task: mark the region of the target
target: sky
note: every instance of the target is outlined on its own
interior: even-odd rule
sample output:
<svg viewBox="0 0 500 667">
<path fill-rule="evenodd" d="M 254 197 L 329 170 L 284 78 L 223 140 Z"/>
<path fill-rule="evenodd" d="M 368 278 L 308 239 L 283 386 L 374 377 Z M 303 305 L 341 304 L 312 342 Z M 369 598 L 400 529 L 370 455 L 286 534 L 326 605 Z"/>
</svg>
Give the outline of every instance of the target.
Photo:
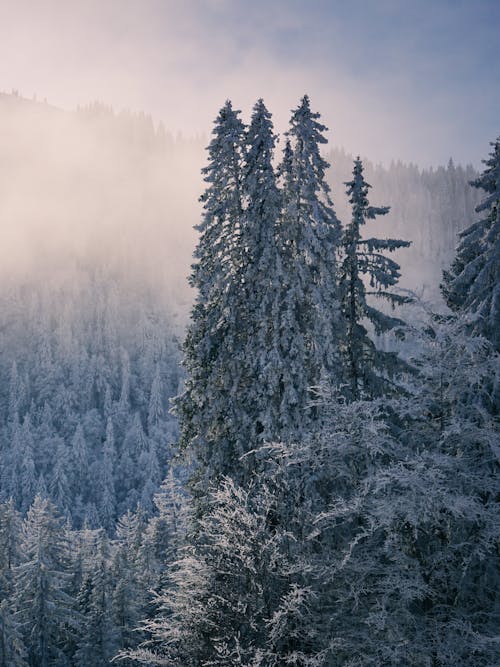
<svg viewBox="0 0 500 667">
<path fill-rule="evenodd" d="M 321 113 L 333 144 L 387 165 L 393 158 L 426 166 L 446 163 L 449 159 L 478 166 L 489 151 L 489 143 L 500 134 L 500 0 L 0 0 L 0 91 L 15 89 L 25 97 L 34 95 L 66 110 L 98 100 L 115 107 L 147 112 L 175 132 L 187 134 L 208 133 L 219 108 L 228 97 L 247 119 L 253 103 L 262 96 L 274 116 L 277 132 L 285 132 L 290 113 L 304 93 L 310 94 L 313 108 Z"/>
</svg>

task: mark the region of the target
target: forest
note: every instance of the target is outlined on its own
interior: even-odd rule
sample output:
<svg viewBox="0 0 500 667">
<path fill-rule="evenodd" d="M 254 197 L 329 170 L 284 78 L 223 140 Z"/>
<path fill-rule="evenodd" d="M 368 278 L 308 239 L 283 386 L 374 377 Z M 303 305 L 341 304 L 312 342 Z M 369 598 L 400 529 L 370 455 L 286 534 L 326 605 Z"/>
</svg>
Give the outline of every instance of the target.
<svg viewBox="0 0 500 667">
<path fill-rule="evenodd" d="M 210 139 L 174 136 L 146 116 L 94 104 L 71 113 L 14 95 L 0 95 L 0 120 L 10 131 L 0 150 L 0 216 L 11 223 L 10 253 L 3 263 L 0 305 L 0 666 L 13 667 L 136 665 L 281 667 L 358 666 L 492 667 L 500 662 L 498 589 L 500 554 L 498 411 L 500 404 L 500 137 L 492 143 L 481 170 L 453 163 L 430 170 L 397 162 L 384 166 L 327 146 L 322 118 L 306 94 L 293 110 L 287 131 L 278 136 L 263 100 L 257 100 L 247 123 L 228 100 L 219 111 Z M 47 219 L 60 230 L 57 247 L 43 236 Z M 35 145 L 37 160 L 22 159 Z"/>
</svg>

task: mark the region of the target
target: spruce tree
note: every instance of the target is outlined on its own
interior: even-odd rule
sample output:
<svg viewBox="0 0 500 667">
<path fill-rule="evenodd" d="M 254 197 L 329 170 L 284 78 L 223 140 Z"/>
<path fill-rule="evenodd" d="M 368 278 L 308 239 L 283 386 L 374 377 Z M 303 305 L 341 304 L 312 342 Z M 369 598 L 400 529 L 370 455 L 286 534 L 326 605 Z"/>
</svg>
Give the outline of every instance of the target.
<svg viewBox="0 0 500 667">
<path fill-rule="evenodd" d="M 75 610 L 75 601 L 68 593 L 69 582 L 67 542 L 64 528 L 54 506 L 46 499 L 36 496 L 32 506 L 29 510 L 23 526 L 22 553 L 23 559 L 16 569 L 16 582 L 15 603 L 29 655 L 29 664 L 33 667 L 48 667 L 53 664 L 66 664 L 69 657 L 64 650 L 67 639 L 68 632 L 73 632 L 77 623 L 77 616 Z"/>
<path fill-rule="evenodd" d="M 277 237 L 281 255 L 282 273 L 279 286 L 280 296 L 279 328 L 281 349 L 284 360 L 281 379 L 282 393 L 280 411 L 284 437 L 297 438 L 314 419 L 314 410 L 309 407 L 314 396 L 314 389 L 324 382 L 335 384 L 339 378 L 339 363 L 337 348 L 341 332 L 336 281 L 338 244 L 340 240 L 340 225 L 334 211 L 326 178 L 326 171 L 329 165 L 320 153 L 320 146 L 327 142 L 324 132 L 328 129 L 319 122 L 320 114 L 312 112 L 307 94 L 292 115 L 280 173 L 282 197 L 282 212 Z"/>
<path fill-rule="evenodd" d="M 111 532 L 114 526 L 116 515 L 116 499 L 114 475 L 117 459 L 114 438 L 114 432 L 111 418 L 107 418 L 106 437 L 103 447 L 103 454 L 102 465 L 100 471 L 100 486 L 99 513 L 101 518 L 102 524 L 107 531 Z"/>
<path fill-rule="evenodd" d="M 485 337 L 492 343 L 496 350 L 500 352 L 500 137 L 492 144 L 493 148 L 488 159 L 483 161 L 487 168 L 480 176 L 471 182 L 472 187 L 485 191 L 484 200 L 476 207 L 476 213 L 483 213 L 484 217 L 471 225 L 461 233 L 455 259 L 449 270 L 444 272 L 442 291 L 447 304 L 454 312 L 466 314 L 469 318 L 472 331 Z"/>
<path fill-rule="evenodd" d="M 358 158 L 354 162 L 353 179 L 347 183 L 347 194 L 352 207 L 352 219 L 344 229 L 342 241 L 343 258 L 339 278 L 341 309 L 346 328 L 342 348 L 344 360 L 344 380 L 347 386 L 347 395 L 351 400 L 378 396 L 391 390 L 394 375 L 399 371 L 406 370 L 407 366 L 400 360 L 396 352 L 388 352 L 377 348 L 363 323 L 367 319 L 373 326 L 375 334 L 380 334 L 393 330 L 399 331 L 404 325 L 403 320 L 387 315 L 368 303 L 367 297 L 382 298 L 394 306 L 409 301 L 406 297 L 391 292 L 390 288 L 396 285 L 400 276 L 400 267 L 395 261 L 384 255 L 383 251 L 391 251 L 411 245 L 407 241 L 391 239 L 362 238 L 362 227 L 367 221 L 389 212 L 389 207 L 375 207 L 370 205 L 368 198 L 369 185 L 364 178 L 362 161 Z M 369 279 L 369 288 L 365 285 L 363 278 Z"/>
<path fill-rule="evenodd" d="M 146 593 L 142 586 L 139 555 L 144 527 L 140 514 L 129 511 L 117 521 L 115 548 L 111 565 L 111 575 L 114 587 L 111 602 L 111 610 L 113 622 L 117 635 L 117 646 L 121 649 L 128 648 L 137 644 L 142 636 L 136 631 L 144 614 Z"/>
<path fill-rule="evenodd" d="M 202 198 L 205 210 L 191 283 L 199 291 L 185 345 L 188 374 L 185 393 L 176 401 L 181 424 L 181 445 L 190 447 L 200 465 L 198 474 L 208 479 L 227 474 L 242 482 L 250 477 L 255 463 L 246 454 L 267 439 L 296 437 L 315 414 L 310 405 L 314 387 L 325 381 L 336 382 L 339 372 L 336 349 L 339 335 L 338 303 L 336 299 L 336 257 L 339 239 L 339 223 L 334 213 L 325 174 L 328 165 L 320 154 L 320 145 L 327 142 L 323 135 L 326 128 L 318 122 L 319 114 L 312 113 L 307 95 L 291 118 L 290 141 L 282 167 L 282 197 L 279 192 L 272 164 L 275 140 L 270 115 L 261 99 L 255 104 L 249 129 L 245 136 L 243 126 L 228 102 L 215 123 L 214 138 L 209 147 L 210 165 L 204 170 L 209 187 Z"/>
<path fill-rule="evenodd" d="M 108 663 L 115 654 L 117 647 L 117 637 L 112 623 L 111 610 L 112 583 L 110 578 L 109 565 L 110 556 L 107 536 L 101 531 L 98 540 L 96 556 L 92 565 L 92 570 L 85 579 L 78 596 L 78 608 L 83 617 L 81 625 L 80 638 L 75 656 L 75 664 L 79 667 L 100 667 Z"/>
<path fill-rule="evenodd" d="M 181 431 L 180 444 L 190 452 L 202 466 L 200 475 L 216 475 L 235 468 L 237 458 L 243 453 L 236 448 L 234 436 L 239 426 L 230 411 L 234 406 L 234 386 L 242 353 L 237 349 L 239 324 L 234 319 L 239 310 L 235 311 L 233 302 L 238 298 L 239 285 L 235 276 L 239 274 L 241 246 L 238 242 L 241 226 L 243 207 L 241 186 L 242 150 L 244 126 L 228 100 L 215 121 L 212 140 L 208 148 L 209 164 L 202 170 L 208 187 L 201 198 L 204 209 L 202 222 L 197 228 L 200 233 L 190 283 L 197 290 L 196 299 L 191 315 L 191 322 L 184 345 L 187 378 L 184 393 L 176 400 L 176 409 L 180 419 Z"/>
<path fill-rule="evenodd" d="M 277 438 L 281 431 L 280 410 L 284 361 L 279 336 L 279 307 L 281 271 L 277 234 L 281 200 L 273 167 L 275 140 L 271 115 L 260 99 L 254 106 L 251 121 L 245 137 L 245 147 L 242 171 L 242 187 L 244 208 L 238 242 L 240 261 L 234 276 L 237 297 L 232 303 L 233 322 L 238 326 L 237 336 L 238 365 L 233 382 L 233 392 L 228 397 L 228 418 L 233 421 L 232 432 L 236 452 L 242 454 L 264 442 Z M 247 455 L 226 469 L 235 479 L 248 480 L 254 470 L 256 460 Z"/>
<path fill-rule="evenodd" d="M 0 504 L 0 665 L 8 665 L 14 667 L 26 667 L 27 663 L 25 659 L 27 654 L 14 602 L 15 569 L 19 564 L 21 557 L 21 519 L 11 500 L 6 503 Z"/>
</svg>

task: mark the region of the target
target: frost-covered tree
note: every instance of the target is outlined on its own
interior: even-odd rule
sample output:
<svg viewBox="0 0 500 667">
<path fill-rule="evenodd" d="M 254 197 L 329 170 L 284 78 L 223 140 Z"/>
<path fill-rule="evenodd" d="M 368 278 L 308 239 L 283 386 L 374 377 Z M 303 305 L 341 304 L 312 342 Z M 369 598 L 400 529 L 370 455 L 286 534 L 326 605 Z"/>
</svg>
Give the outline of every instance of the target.
<svg viewBox="0 0 500 667">
<path fill-rule="evenodd" d="M 57 517 L 55 507 L 46 499 L 37 496 L 24 521 L 21 547 L 22 553 L 22 561 L 16 568 L 15 574 L 16 580 L 15 605 L 28 651 L 28 660 L 30 667 L 47 667 L 54 664 L 67 664 L 69 657 L 64 650 L 69 634 L 74 634 L 77 623 L 74 599 L 67 592 L 69 584 L 67 541 L 61 519 Z"/>
<path fill-rule="evenodd" d="M 249 477 L 254 461 L 245 454 L 269 438 L 294 438 L 314 416 L 315 409 L 309 407 L 313 387 L 328 378 L 335 382 L 339 373 L 337 346 L 341 327 L 336 296 L 336 257 L 339 239 L 339 224 L 332 207 L 325 175 L 328 165 L 319 153 L 326 128 L 318 122 L 319 114 L 311 112 L 309 98 L 305 96 L 291 118 L 290 139 L 281 170 L 281 193 L 278 189 L 272 163 L 275 141 L 270 115 L 261 99 L 255 106 L 247 134 L 228 102 L 216 121 L 213 139 L 209 147 L 210 164 L 205 170 L 208 187 L 202 198 L 205 209 L 191 282 L 199 291 L 185 345 L 188 374 L 185 392 L 176 402 L 181 424 L 181 445 L 190 447 L 199 464 L 198 475 L 208 479 L 227 474 L 240 481 Z"/>
<path fill-rule="evenodd" d="M 20 433 L 20 438 L 13 441 L 13 448 L 20 447 L 19 451 L 16 457 L 20 457 L 21 461 L 19 467 L 19 488 L 17 491 L 21 497 L 20 508 L 23 513 L 27 511 L 35 495 L 36 481 L 36 474 L 34 456 L 34 439 L 31 419 L 29 413 L 25 416 Z"/>
<path fill-rule="evenodd" d="M 138 460 L 138 464 L 143 478 L 141 484 L 142 490 L 140 498 L 140 506 L 147 514 L 151 514 L 154 508 L 153 497 L 159 486 L 161 479 L 160 468 L 157 455 L 156 444 L 151 440 L 148 445 L 148 449 L 142 452 Z"/>
<path fill-rule="evenodd" d="M 500 352 L 500 137 L 492 145 L 493 149 L 488 159 L 483 161 L 487 169 L 476 179 L 471 181 L 471 185 L 485 192 L 484 200 L 476 207 L 476 213 L 483 213 L 484 217 L 460 233 L 460 241 L 456 251 L 456 256 L 449 270 L 444 272 L 442 291 L 448 305 L 452 310 L 469 316 L 471 330 L 484 336 L 493 344 L 496 350 Z"/>
<path fill-rule="evenodd" d="M 325 175 L 329 165 L 320 153 L 320 146 L 327 141 L 323 134 L 327 128 L 319 122 L 320 113 L 312 112 L 307 94 L 292 115 L 280 173 L 282 197 L 282 214 L 278 230 L 278 246 L 281 251 L 282 274 L 279 289 L 281 306 L 279 315 L 280 343 L 285 360 L 282 378 L 281 422 L 292 438 L 305 431 L 315 411 L 309 407 L 312 398 L 311 389 L 327 380 L 335 384 L 339 378 L 340 365 L 337 350 L 341 329 L 336 281 L 338 247 L 340 240 L 340 225 L 334 212 Z"/>
<path fill-rule="evenodd" d="M 0 505 L 0 589 L 2 593 L 2 598 L 7 596 L 11 590 L 13 581 L 14 567 L 18 565 L 20 561 L 21 547 L 21 519 L 20 515 L 15 508 L 13 500 L 12 499 Z"/>
<path fill-rule="evenodd" d="M 239 279 L 241 298 L 239 306 L 243 312 L 239 315 L 245 329 L 241 333 L 241 372 L 237 387 L 237 401 L 242 411 L 238 418 L 239 444 L 238 449 L 241 453 L 250 446 L 276 438 L 281 431 L 280 411 L 282 394 L 283 356 L 280 344 L 279 315 L 279 303 L 282 272 L 277 236 L 281 205 L 281 197 L 277 185 L 273 164 L 275 143 L 271 115 L 261 99 L 254 106 L 251 121 L 245 137 L 245 151 L 243 167 L 243 187 L 245 207 L 241 229 L 241 242 L 243 257 Z M 239 464 L 243 467 L 253 464 L 251 457 L 247 457 Z"/>
<path fill-rule="evenodd" d="M 141 636 L 137 629 L 144 614 L 146 592 L 142 586 L 142 575 L 139 556 L 144 527 L 141 515 L 129 511 L 119 519 L 117 524 L 115 548 L 110 569 L 113 583 L 113 589 L 111 601 L 111 612 L 119 649 L 125 649 L 137 644 Z"/>
<path fill-rule="evenodd" d="M 395 261 L 383 254 L 384 250 L 391 252 L 410 245 L 407 241 L 391 239 L 363 238 L 362 228 L 367 221 L 388 213 L 390 207 L 375 207 L 370 205 L 368 198 L 369 185 L 364 179 L 362 162 L 358 157 L 354 164 L 352 180 L 346 183 L 349 201 L 352 207 L 351 222 L 345 226 L 342 241 L 343 259 L 340 270 L 339 282 L 341 310 L 346 327 L 341 347 L 344 359 L 344 379 L 348 396 L 352 400 L 380 395 L 392 391 L 394 374 L 408 368 L 399 358 L 397 352 L 378 349 L 369 334 L 363 322 L 368 319 L 377 335 L 404 327 L 404 322 L 379 310 L 368 302 L 369 298 L 382 298 L 393 306 L 406 303 L 408 299 L 389 290 L 398 283 L 401 268 Z M 364 279 L 368 280 L 369 286 L 365 285 Z"/>
<path fill-rule="evenodd" d="M 83 582 L 77 600 L 79 612 L 82 616 L 79 633 L 80 638 L 74 660 L 77 667 L 100 667 L 108 663 L 115 654 L 117 649 L 117 639 L 111 612 L 112 582 L 109 569 L 110 559 L 110 553 L 108 539 L 105 533 L 101 532 L 98 539 L 97 552 L 92 564 L 92 568 Z"/>
<path fill-rule="evenodd" d="M 144 585 L 147 590 L 159 590 L 162 586 L 169 565 L 177 561 L 187 535 L 190 516 L 190 509 L 186 492 L 182 484 L 171 468 L 166 478 L 162 483 L 159 490 L 155 495 L 153 499 L 156 511 L 147 524 L 140 550 L 139 559 L 143 565 L 144 579 Z"/>
<path fill-rule="evenodd" d="M 63 439 L 59 437 L 57 440 L 57 447 L 54 454 L 54 465 L 50 485 L 51 496 L 61 512 L 66 516 L 71 516 L 70 501 L 71 456 L 70 451 L 67 445 Z"/>
<path fill-rule="evenodd" d="M 19 622 L 14 603 L 14 579 L 15 569 L 19 564 L 21 557 L 21 519 L 12 500 L 0 505 L 0 664 L 15 667 L 27 667 L 25 659 L 27 654 Z"/>
<path fill-rule="evenodd" d="M 100 491 L 99 508 L 103 526 L 109 531 L 113 530 L 116 514 L 116 497 L 114 481 L 114 472 L 117 460 L 115 446 L 113 425 L 111 419 L 108 418 L 106 430 L 106 437 L 103 447 L 103 455 L 102 466 L 100 472 Z"/>
<path fill-rule="evenodd" d="M 237 349 L 239 323 L 234 320 L 242 310 L 234 306 L 240 297 L 237 279 L 241 260 L 241 246 L 238 242 L 243 211 L 242 190 L 242 151 L 244 126 L 228 100 L 215 121 L 212 140 L 208 148 L 209 163 L 203 170 L 207 188 L 201 198 L 204 207 L 203 220 L 197 228 L 200 233 L 190 283 L 197 290 L 196 299 L 191 315 L 191 322 L 184 345 L 187 378 L 184 393 L 176 400 L 176 409 L 179 416 L 181 429 L 180 444 L 189 450 L 203 466 L 203 474 L 217 475 L 233 468 L 236 458 L 243 452 L 235 450 L 235 434 L 238 424 L 231 413 L 236 404 L 231 397 L 237 377 L 240 355 Z"/>
<path fill-rule="evenodd" d="M 496 664 L 499 653 L 494 631 L 498 621 L 498 607 L 492 594 L 500 562 L 496 542 L 499 532 L 497 481 L 499 464 L 495 423 L 483 408 L 478 394 L 489 391 L 489 380 L 497 362 L 480 339 L 470 339 L 455 323 L 435 322 L 414 363 L 421 369 L 411 397 L 392 401 L 391 424 L 383 423 L 388 401 L 332 402 L 331 415 L 319 435 L 286 451 L 293 477 L 301 481 L 301 504 L 313 512 L 308 521 L 301 520 L 297 509 L 292 510 L 306 529 L 301 545 L 312 545 L 306 560 L 312 569 L 313 601 L 310 624 L 322 628 L 317 650 L 326 650 L 323 665 L 423 665 L 447 667 Z"/>
<path fill-rule="evenodd" d="M 169 567 L 163 588 L 158 595 L 156 617 L 144 625 L 149 638 L 141 647 L 130 654 L 135 660 L 150 665 L 160 664 L 199 665 L 265 665 L 271 667 L 286 664 L 307 665 L 320 664 L 314 661 L 314 629 L 310 624 L 309 606 L 311 591 L 303 581 L 306 575 L 300 556 L 290 543 L 291 537 L 287 529 L 273 525 L 272 518 L 276 513 L 276 495 L 266 484 L 247 491 L 238 486 L 230 478 L 226 478 L 210 495 L 209 508 L 199 523 L 200 539 L 182 550 L 179 559 Z"/>
<path fill-rule="evenodd" d="M 20 629 L 12 598 L 5 598 L 0 600 L 0 664 L 11 667 L 28 667 L 28 663 L 26 660 L 27 652 Z"/>
<path fill-rule="evenodd" d="M 163 395 L 163 390 L 159 367 L 157 366 L 151 386 L 149 398 L 147 422 L 148 428 L 148 435 L 152 435 L 154 428 L 158 426 L 164 415 L 165 407 L 165 399 Z"/>
<path fill-rule="evenodd" d="M 73 470 L 73 475 L 74 479 L 73 486 L 74 491 L 82 496 L 87 495 L 89 490 L 89 481 L 88 477 L 89 463 L 89 452 L 82 425 L 78 424 L 71 442 L 71 455 Z"/>
</svg>

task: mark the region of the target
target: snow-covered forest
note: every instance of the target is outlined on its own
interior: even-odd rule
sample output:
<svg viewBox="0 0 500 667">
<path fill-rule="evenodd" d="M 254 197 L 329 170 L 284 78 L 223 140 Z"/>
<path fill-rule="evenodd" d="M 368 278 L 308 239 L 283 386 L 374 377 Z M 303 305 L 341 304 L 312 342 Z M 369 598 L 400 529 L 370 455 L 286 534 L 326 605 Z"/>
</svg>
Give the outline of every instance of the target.
<svg viewBox="0 0 500 667">
<path fill-rule="evenodd" d="M 260 99 L 247 119 L 227 101 L 216 118 L 210 139 L 174 137 L 144 114 L 119 113 L 98 103 L 71 113 L 13 95 L 1 95 L 0 120 L 6 136 L 0 147 L 0 217 L 11 235 L 0 272 L 0 665 L 19 667 L 134 665 L 279 667 L 343 666 L 491 667 L 500 661 L 498 588 L 500 522 L 498 508 L 500 369 L 498 361 L 500 321 L 500 139 L 486 148 L 482 171 L 452 163 L 431 170 L 396 162 L 386 168 L 327 144 L 323 121 L 335 124 L 326 108 L 320 117 L 305 95 L 293 111 L 288 128 L 274 128 L 270 111 Z M 58 232 L 51 239 L 43 233 L 48 223 Z"/>
</svg>

